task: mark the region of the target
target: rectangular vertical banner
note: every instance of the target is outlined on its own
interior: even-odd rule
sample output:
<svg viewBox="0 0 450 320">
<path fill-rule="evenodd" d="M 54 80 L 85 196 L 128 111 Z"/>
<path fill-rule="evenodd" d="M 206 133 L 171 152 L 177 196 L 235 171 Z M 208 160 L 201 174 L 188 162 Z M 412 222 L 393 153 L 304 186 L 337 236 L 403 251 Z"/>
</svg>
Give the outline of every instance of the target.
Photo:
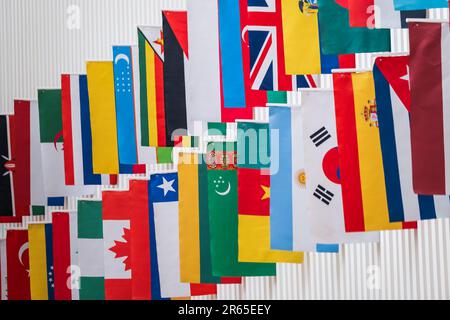
<svg viewBox="0 0 450 320">
<path fill-rule="evenodd" d="M 4 156 L 0 158 L 0 222 L 17 221 L 21 220 L 20 216 L 18 217 L 14 217 L 15 213 L 14 198 L 13 169 L 17 166 L 12 162 L 13 158 L 11 140 L 11 121 L 14 116 L 0 115 L 0 152 Z"/>
<path fill-rule="evenodd" d="M 8 276 L 7 280 L 8 296 L 8 300 L 31 300 L 30 281 L 29 247 L 28 232 L 27 230 L 7 230 L 6 237 L 7 266 Z"/>
</svg>

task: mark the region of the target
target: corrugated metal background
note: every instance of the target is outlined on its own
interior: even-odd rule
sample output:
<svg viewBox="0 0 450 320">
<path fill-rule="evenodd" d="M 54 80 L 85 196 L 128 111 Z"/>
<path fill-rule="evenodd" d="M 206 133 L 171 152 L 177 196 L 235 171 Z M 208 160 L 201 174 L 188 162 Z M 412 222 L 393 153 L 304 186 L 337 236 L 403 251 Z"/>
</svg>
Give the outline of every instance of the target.
<svg viewBox="0 0 450 320">
<path fill-rule="evenodd" d="M 157 24 L 161 22 L 161 9 L 184 9 L 186 4 L 182 0 L 0 0 L 0 114 L 11 113 L 13 98 L 36 99 L 36 88 L 59 87 L 59 76 L 62 72 L 81 73 L 85 71 L 85 60 L 111 59 L 111 44 L 136 44 L 136 26 Z M 278 264 L 277 277 L 257 278 L 245 278 L 242 285 L 221 285 L 217 297 L 204 297 L 204 299 L 417 299 L 450 299 L 450 220 L 444 220 L 421 222 L 417 231 L 382 232 L 380 244 L 344 245 L 339 254 L 306 254 L 304 265 Z M 393 51 L 404 52 L 408 50 L 408 43 L 405 31 L 394 31 L 393 36 Z M 371 59 L 370 55 L 358 55 L 358 68 L 370 67 Z M 448 18 L 448 10 L 432 10 L 429 18 Z M 76 199 L 69 199 L 68 207 L 55 209 L 75 209 Z M 330 87 L 330 77 L 322 77 L 321 86 Z M 121 178 L 120 188 L 127 188 L 127 178 Z M 294 102 L 297 98 L 294 94 L 290 99 Z M 170 167 L 164 167 L 159 169 L 170 170 Z M 0 230 L 1 238 L 4 230 Z M 263 111 L 259 116 L 265 116 Z"/>
</svg>

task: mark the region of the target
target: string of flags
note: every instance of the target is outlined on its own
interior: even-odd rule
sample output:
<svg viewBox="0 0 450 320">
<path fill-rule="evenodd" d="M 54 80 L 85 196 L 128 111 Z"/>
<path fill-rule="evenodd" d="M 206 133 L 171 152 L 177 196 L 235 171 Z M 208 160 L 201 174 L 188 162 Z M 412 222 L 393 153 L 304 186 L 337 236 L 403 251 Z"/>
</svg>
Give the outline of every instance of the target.
<svg viewBox="0 0 450 320">
<path fill-rule="evenodd" d="M 137 45 L 112 47 L 113 61 L 87 61 L 85 74 L 61 74 L 61 88 L 39 88 L 36 101 L 15 100 L 13 115 L 0 115 L 0 291 L 2 300 L 165 300 L 217 294 L 217 285 L 240 284 L 243 277 L 276 276 L 276 263 L 302 263 L 304 252 L 337 253 L 342 244 L 379 242 L 381 231 L 417 229 L 417 221 L 450 217 L 450 23 L 427 19 L 428 9 L 449 7 L 447 0 L 188 0 L 186 11 L 162 11 L 162 25 L 137 27 Z M 408 29 L 410 52 L 391 53 L 391 29 Z M 356 54 L 373 53 L 373 69 L 356 69 Z M 324 78 L 331 80 L 332 88 L 323 88 Z M 75 206 L 68 206 L 68 199 L 76 199 Z M 62 211 L 54 207 L 75 207 Z"/>
</svg>

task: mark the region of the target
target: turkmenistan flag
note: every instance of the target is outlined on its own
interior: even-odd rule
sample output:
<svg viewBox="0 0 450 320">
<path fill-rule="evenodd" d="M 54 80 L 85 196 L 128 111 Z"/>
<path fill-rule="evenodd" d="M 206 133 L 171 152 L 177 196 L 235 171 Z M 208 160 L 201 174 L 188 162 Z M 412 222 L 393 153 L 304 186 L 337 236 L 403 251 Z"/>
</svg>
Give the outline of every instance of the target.
<svg viewBox="0 0 450 320">
<path fill-rule="evenodd" d="M 64 154 L 62 116 L 62 97 L 60 88 L 50 90 L 38 90 L 39 110 L 39 121 L 42 164 L 44 184 L 46 197 L 58 197 L 77 196 L 94 194 L 97 189 L 93 186 L 86 186 L 82 185 L 74 186 L 66 186 L 65 181 Z"/>
<path fill-rule="evenodd" d="M 54 278 L 53 255 L 52 224 L 30 224 L 28 227 L 29 251 L 29 258 L 30 268 L 29 272 L 30 282 L 31 300 L 54 300 Z"/>
<path fill-rule="evenodd" d="M 208 170 L 207 174 L 208 182 L 208 205 L 211 233 L 211 246 L 212 264 L 213 276 L 220 276 L 231 277 L 238 276 L 272 276 L 276 274 L 276 264 L 252 263 L 240 263 L 238 257 L 238 223 L 239 219 L 238 212 L 238 191 L 236 161 L 236 143 L 213 143 L 208 146 L 209 153 L 207 157 Z"/>
<path fill-rule="evenodd" d="M 323 54 L 345 54 L 371 52 L 379 52 L 390 51 L 391 47 L 390 42 L 390 29 L 373 29 L 357 27 L 350 27 L 349 16 L 348 1 L 336 0 L 318 0 L 319 12 L 319 23 L 320 43 Z"/>
<path fill-rule="evenodd" d="M 102 216 L 102 201 L 92 201 L 84 200 L 78 202 L 78 261 L 80 269 L 80 291 L 79 289 L 80 300 L 105 300 L 105 282 L 104 278 L 105 274 L 104 261 L 103 223 Z"/>
</svg>

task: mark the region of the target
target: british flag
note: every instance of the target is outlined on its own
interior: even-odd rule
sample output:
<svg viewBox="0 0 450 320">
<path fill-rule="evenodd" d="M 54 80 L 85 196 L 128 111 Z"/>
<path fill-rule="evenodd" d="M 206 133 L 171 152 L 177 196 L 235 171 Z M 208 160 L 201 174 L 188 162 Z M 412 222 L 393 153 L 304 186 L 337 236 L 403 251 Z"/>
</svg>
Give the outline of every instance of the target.
<svg viewBox="0 0 450 320">
<path fill-rule="evenodd" d="M 248 17 L 246 31 L 247 39 L 244 32 L 244 41 L 246 41 L 249 47 L 250 57 L 250 76 L 251 86 L 253 90 L 281 91 L 291 91 L 303 87 L 316 87 L 316 82 L 314 78 L 310 76 L 291 76 L 286 74 L 285 69 L 281 6 L 281 0 L 240 0 L 247 1 Z"/>
</svg>

